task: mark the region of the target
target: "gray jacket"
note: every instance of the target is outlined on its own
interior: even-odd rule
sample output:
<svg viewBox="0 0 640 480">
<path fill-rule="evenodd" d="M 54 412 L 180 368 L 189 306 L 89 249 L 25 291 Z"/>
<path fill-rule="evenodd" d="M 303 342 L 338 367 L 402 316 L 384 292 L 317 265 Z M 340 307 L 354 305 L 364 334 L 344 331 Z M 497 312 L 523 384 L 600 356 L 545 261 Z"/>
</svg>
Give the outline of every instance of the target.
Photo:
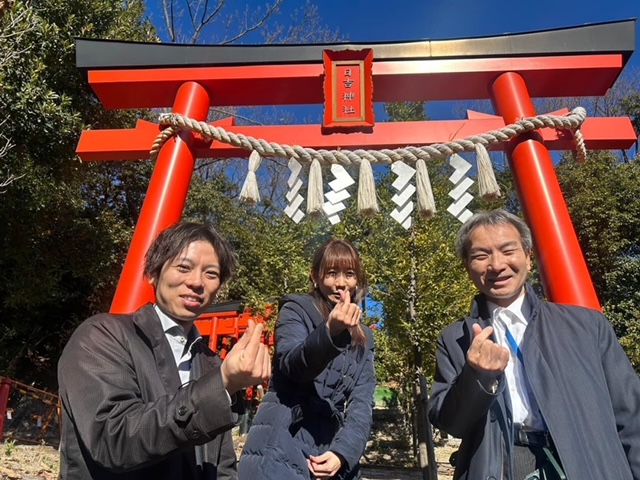
<svg viewBox="0 0 640 480">
<path fill-rule="evenodd" d="M 202 479 L 236 479 L 236 459 L 230 432 L 237 417 L 232 412 L 220 373 L 221 361 L 202 341 L 195 343 L 192 367 L 195 380 L 182 386 L 171 348 L 165 337 L 161 323 L 151 304 L 130 315 L 99 314 L 84 321 L 76 330 L 65 347 L 58 366 L 59 393 L 62 405 L 61 478 L 66 480 L 107 479 L 148 479 L 161 480 Z"/>
<path fill-rule="evenodd" d="M 523 311 L 529 322 L 520 346 L 524 357 L 524 363 L 532 389 L 556 446 L 568 480 L 640 479 L 640 381 L 619 343 L 609 322 L 600 312 L 580 307 L 555 304 L 539 300 L 531 287 L 527 285 Z M 474 301 L 471 316 L 448 326 L 438 340 L 436 375 L 429 403 L 429 417 L 434 426 L 462 439 L 456 462 L 455 479 L 513 479 L 510 453 L 513 440 L 511 405 L 503 374 L 499 378 L 498 390 L 495 395 L 485 391 L 479 383 L 479 374 L 466 363 L 466 353 L 473 338 L 472 325 L 477 322 L 483 328 L 491 324 L 484 295 L 479 295 Z"/>
</svg>

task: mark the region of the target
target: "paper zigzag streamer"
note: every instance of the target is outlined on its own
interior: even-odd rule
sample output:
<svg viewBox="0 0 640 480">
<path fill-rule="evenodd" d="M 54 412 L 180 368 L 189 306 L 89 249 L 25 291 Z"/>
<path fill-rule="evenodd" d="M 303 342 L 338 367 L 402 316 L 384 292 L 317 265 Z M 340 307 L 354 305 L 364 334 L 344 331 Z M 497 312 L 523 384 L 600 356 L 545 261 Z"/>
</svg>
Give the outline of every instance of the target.
<svg viewBox="0 0 640 480">
<path fill-rule="evenodd" d="M 448 180 L 456 186 L 447 194 L 455 200 L 446 210 L 455 217 L 462 223 L 466 222 L 472 215 L 473 213 L 465 207 L 473 200 L 473 196 L 467 191 L 475 181 L 465 175 L 473 166 L 456 153 L 449 158 L 449 163 L 455 170 Z"/>
<path fill-rule="evenodd" d="M 328 183 L 331 190 L 324 194 L 327 201 L 323 204 L 323 209 L 331 224 L 335 224 L 341 222 L 338 213 L 345 209 L 346 205 L 342 202 L 350 197 L 350 194 L 346 188 L 356 183 L 344 167 L 338 164 L 331 165 L 331 171 L 336 179 Z"/>
<path fill-rule="evenodd" d="M 284 211 L 287 216 L 288 216 L 297 224 L 305 215 L 300 208 L 304 198 L 298 193 L 303 183 L 299 177 L 302 169 L 302 165 L 294 159 L 290 159 L 288 165 L 289 169 L 291 173 L 287 182 L 290 190 L 286 193 L 287 206 Z"/>
<path fill-rule="evenodd" d="M 399 206 L 391 212 L 390 216 L 403 226 L 406 230 L 412 226 L 412 219 L 411 214 L 414 208 L 413 202 L 411 199 L 416 190 L 415 186 L 411 182 L 416 172 L 416 170 L 403 162 L 399 161 L 391 164 L 391 170 L 398 176 L 392 185 L 398 192 L 397 194 L 392 197 L 392 201 Z"/>
</svg>

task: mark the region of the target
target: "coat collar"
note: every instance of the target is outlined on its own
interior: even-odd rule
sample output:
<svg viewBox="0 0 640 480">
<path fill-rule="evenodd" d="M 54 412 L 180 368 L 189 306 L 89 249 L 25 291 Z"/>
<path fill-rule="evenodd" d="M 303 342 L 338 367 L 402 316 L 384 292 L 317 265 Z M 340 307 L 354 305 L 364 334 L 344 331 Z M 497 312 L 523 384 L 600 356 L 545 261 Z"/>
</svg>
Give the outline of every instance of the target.
<svg viewBox="0 0 640 480">
<path fill-rule="evenodd" d="M 139 309 L 134 315 L 133 320 L 134 325 L 138 328 L 151 349 L 159 376 L 167 393 L 174 392 L 181 387 L 181 383 L 178 371 L 171 348 L 166 338 L 160 319 L 155 311 L 154 306 L 150 303 Z"/>
<path fill-rule="evenodd" d="M 135 312 L 133 319 L 133 322 L 141 331 L 150 344 L 151 348 L 157 348 L 165 338 L 164 335 L 164 331 L 160 320 L 152 304 L 148 303 Z"/>
<path fill-rule="evenodd" d="M 534 319 L 537 314 L 541 302 L 533 288 L 528 281 L 525 285 L 525 296 L 521 310 L 524 317 L 530 322 Z M 489 309 L 487 305 L 487 298 L 485 294 L 481 293 L 474 297 L 471 310 L 471 318 L 481 319 L 484 327 L 485 326 L 490 324 L 490 318 Z"/>
<path fill-rule="evenodd" d="M 288 294 L 281 299 L 279 304 L 280 308 L 287 302 L 293 302 L 300 306 L 309 317 L 316 328 L 324 322 L 324 320 L 315 304 L 312 296 L 308 294 Z"/>
</svg>

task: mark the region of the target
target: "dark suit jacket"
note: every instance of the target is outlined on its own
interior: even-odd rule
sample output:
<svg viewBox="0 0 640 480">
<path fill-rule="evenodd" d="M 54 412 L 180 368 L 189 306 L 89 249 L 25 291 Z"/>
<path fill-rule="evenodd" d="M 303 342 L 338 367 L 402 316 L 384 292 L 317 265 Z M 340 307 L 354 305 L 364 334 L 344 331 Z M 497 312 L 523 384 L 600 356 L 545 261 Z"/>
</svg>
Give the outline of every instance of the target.
<svg viewBox="0 0 640 480">
<path fill-rule="evenodd" d="M 528 284 L 523 312 L 530 312 L 528 325 L 520 345 L 529 382 L 552 437 L 569 480 L 639 480 L 640 474 L 640 381 L 619 343 L 609 322 L 600 312 L 581 307 L 544 302 L 537 298 L 532 288 Z M 471 316 L 447 327 L 440 336 L 436 353 L 437 369 L 429 404 L 429 417 L 433 425 L 463 440 L 456 461 L 455 478 L 469 480 L 494 478 L 508 480 L 513 478 L 511 452 L 513 440 L 512 408 L 503 373 L 498 377 L 499 387 L 495 394 L 485 391 L 479 381 L 479 374 L 467 364 L 466 353 L 473 339 L 472 326 L 476 322 L 483 328 L 491 324 L 484 295 L 479 295 L 474 302 Z"/>
<path fill-rule="evenodd" d="M 70 480 L 83 479 L 236 479 L 236 459 L 230 432 L 235 419 L 220 373 L 221 360 L 201 342 L 195 343 L 192 367 L 195 380 L 182 386 L 170 345 L 167 341 L 160 321 L 151 304 L 130 315 L 99 314 L 88 319 L 79 326 L 66 345 L 58 365 L 59 392 L 62 405 L 61 478 Z"/>
</svg>

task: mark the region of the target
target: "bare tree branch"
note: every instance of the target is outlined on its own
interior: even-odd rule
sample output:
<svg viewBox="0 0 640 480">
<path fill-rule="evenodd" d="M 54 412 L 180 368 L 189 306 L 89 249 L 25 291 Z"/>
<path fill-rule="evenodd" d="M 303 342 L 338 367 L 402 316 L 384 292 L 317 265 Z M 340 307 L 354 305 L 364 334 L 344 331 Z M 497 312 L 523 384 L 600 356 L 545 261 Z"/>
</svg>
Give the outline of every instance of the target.
<svg viewBox="0 0 640 480">
<path fill-rule="evenodd" d="M 0 182 L 0 194 L 3 194 L 8 190 L 4 187 L 7 187 L 12 183 L 17 180 L 18 180 L 24 176 L 24 174 L 17 176 L 10 174 L 7 178 L 1 181 Z"/>
<path fill-rule="evenodd" d="M 4 9 L 0 18 L 3 19 L 3 24 L 0 30 L 0 68 L 4 67 L 11 61 L 24 55 L 32 49 L 32 45 L 21 46 L 22 39 L 36 28 L 36 22 L 31 11 L 26 9 L 16 13 L 11 7 L 13 2 L 1 3 L 4 0 L 0 0 L 0 6 Z M 3 18 L 6 14 L 7 18 Z"/>
<path fill-rule="evenodd" d="M 253 20 L 253 24 L 249 26 L 249 12 L 248 7 L 245 12 L 244 23 L 244 29 L 233 37 L 222 41 L 222 45 L 233 43 L 241 39 L 250 33 L 262 27 L 271 16 L 273 14 L 277 12 L 283 0 L 275 0 L 272 5 L 267 4 L 265 13 L 258 18 Z"/>
<path fill-rule="evenodd" d="M 266 44 L 297 44 L 320 43 L 331 43 L 339 41 L 343 39 L 337 30 L 332 30 L 321 23 L 321 18 L 318 11 L 318 7 L 311 0 L 307 0 L 303 6 L 294 10 L 286 27 L 277 23 L 263 33 L 263 36 Z"/>
<path fill-rule="evenodd" d="M 7 192 L 6 188 L 12 183 L 18 180 L 24 176 L 24 174 L 17 176 L 9 173 L 6 178 L 0 180 L 0 194 Z M 0 133 L 0 139 L 3 144 L 0 148 L 0 159 L 4 158 L 8 153 L 14 146 L 12 143 L 4 134 Z M 0 128 L 6 121 L 6 120 L 0 123 Z"/>
<path fill-rule="evenodd" d="M 220 0 L 216 8 L 208 16 L 206 13 L 208 6 L 208 0 L 207 0 L 204 8 L 202 14 L 201 21 L 196 28 L 194 24 L 194 34 L 192 37 L 192 43 L 195 43 L 199 37 L 201 32 L 204 27 L 214 20 L 216 16 L 218 16 L 221 10 L 225 4 L 225 0 Z"/>
<path fill-rule="evenodd" d="M 211 43 L 226 44 L 236 42 L 255 31 L 264 27 L 271 16 L 277 12 L 284 0 L 273 0 L 273 3 L 266 3 L 264 12 L 261 8 L 251 10 L 247 8 L 241 15 L 237 12 L 226 14 L 223 9 L 228 6 L 226 0 L 218 0 L 214 2 L 210 0 L 161 0 L 165 26 L 170 41 L 174 43 L 183 41 L 192 44 L 201 43 L 203 33 L 207 27 L 212 27 L 215 23 L 226 26 L 222 29 L 232 33 L 226 33 L 222 40 L 215 41 Z M 183 14 L 186 18 L 181 24 L 178 20 Z"/>
<path fill-rule="evenodd" d="M 13 61 L 28 53 L 34 47 L 25 40 L 26 36 L 35 30 L 38 26 L 37 20 L 31 9 L 13 9 L 14 2 L 9 0 L 0 0 L 0 68 L 7 67 Z M 5 193 L 8 186 L 25 175 L 13 175 L 6 164 L 6 159 L 10 151 L 14 146 L 10 138 L 0 131 L 0 158 L 3 168 L 8 170 L 5 178 L 0 179 L 0 194 Z M 0 124 L 0 129 L 7 121 L 6 117 Z"/>
<path fill-rule="evenodd" d="M 175 26 L 174 20 L 175 18 L 174 5 L 173 0 L 162 0 L 162 3 L 165 21 L 169 37 L 172 43 L 176 43 L 175 32 L 174 28 Z"/>
<path fill-rule="evenodd" d="M 226 109 L 214 107 L 210 107 L 210 111 L 215 112 L 221 114 L 221 118 L 227 116 L 231 116 L 242 120 L 255 125 L 263 126 L 264 123 L 255 120 L 251 118 L 237 113 L 235 109 L 229 108 Z"/>
</svg>

